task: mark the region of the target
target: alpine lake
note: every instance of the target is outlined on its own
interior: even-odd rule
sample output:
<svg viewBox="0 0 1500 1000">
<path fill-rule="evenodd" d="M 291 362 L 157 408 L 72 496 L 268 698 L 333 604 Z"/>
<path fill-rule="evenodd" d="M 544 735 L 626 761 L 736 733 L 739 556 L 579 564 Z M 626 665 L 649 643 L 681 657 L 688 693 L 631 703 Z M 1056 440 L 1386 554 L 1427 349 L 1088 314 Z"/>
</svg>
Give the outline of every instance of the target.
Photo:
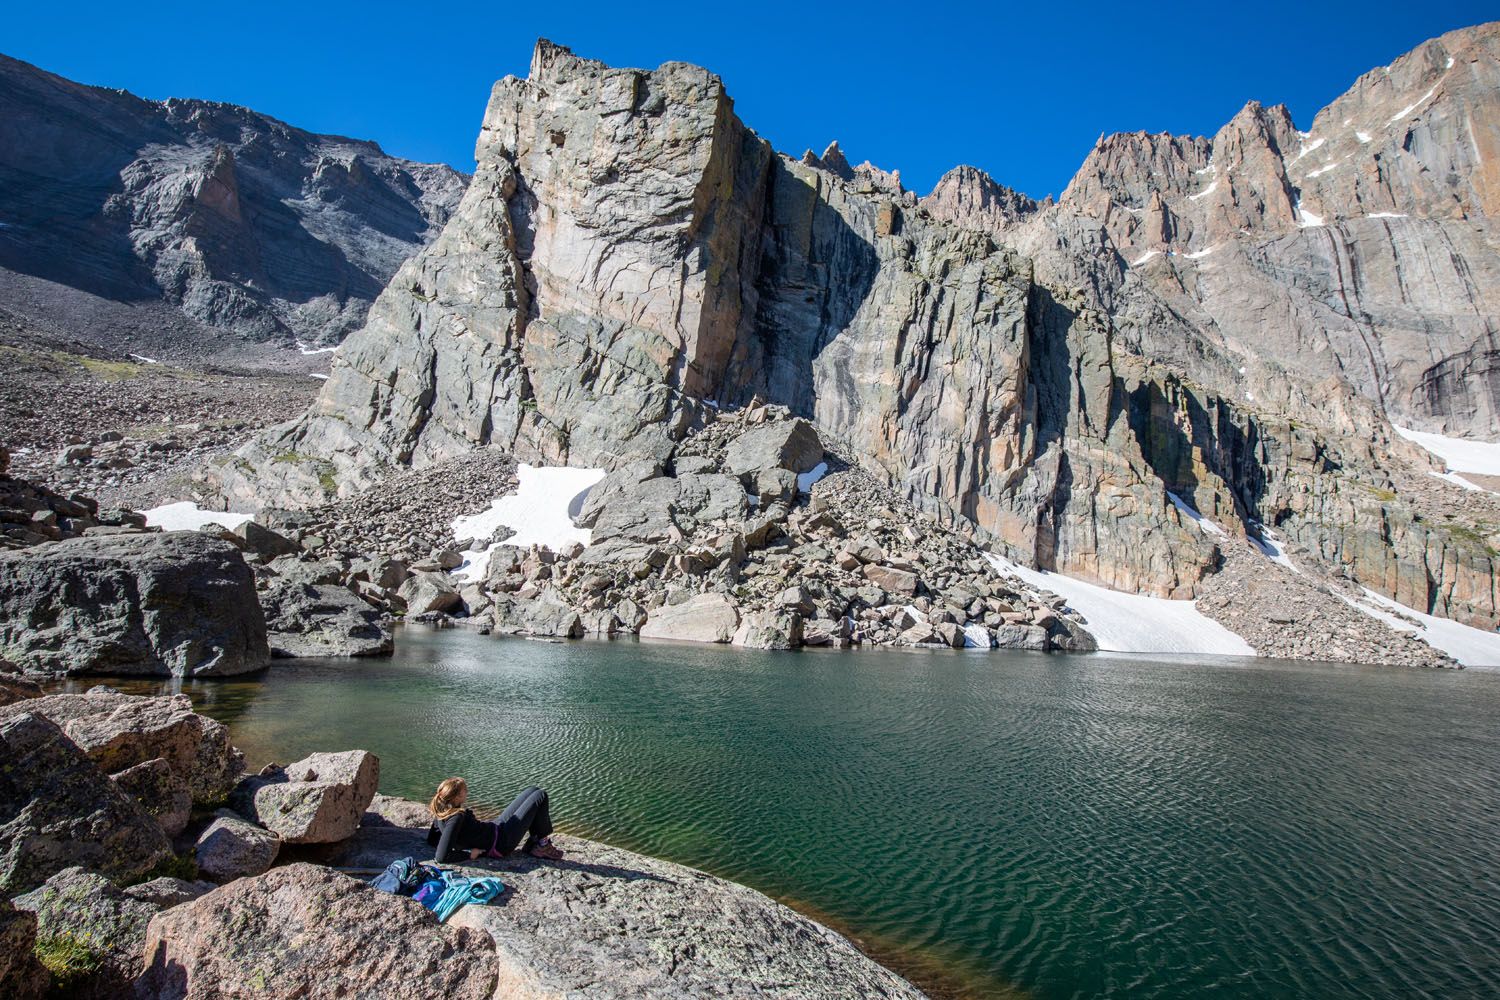
<svg viewBox="0 0 1500 1000">
<path fill-rule="evenodd" d="M 475 805 L 496 809 L 527 783 L 547 786 L 560 828 L 740 880 L 836 927 L 937 997 L 1445 997 L 1500 996 L 1500 674 L 1307 664 L 1251 659 L 900 650 L 768 652 L 628 640 L 551 643 L 406 627 L 391 659 L 275 661 L 267 673 L 245 681 L 116 682 L 136 694 L 179 689 L 230 727 L 251 768 L 321 750 L 365 748 L 382 758 L 382 791 L 425 801 L 440 778 L 466 776 Z"/>
</svg>

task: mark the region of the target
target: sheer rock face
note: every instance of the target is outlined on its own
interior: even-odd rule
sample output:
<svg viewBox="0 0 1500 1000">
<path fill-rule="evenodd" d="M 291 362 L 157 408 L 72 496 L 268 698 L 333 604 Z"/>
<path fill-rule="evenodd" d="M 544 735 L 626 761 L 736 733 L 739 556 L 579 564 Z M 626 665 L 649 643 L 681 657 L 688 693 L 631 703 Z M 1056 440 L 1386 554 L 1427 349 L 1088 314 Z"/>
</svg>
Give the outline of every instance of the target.
<svg viewBox="0 0 1500 1000">
<path fill-rule="evenodd" d="M 1443 432 L 1491 437 L 1500 431 L 1500 388 L 1494 380 L 1496 318 L 1500 313 L 1500 235 L 1494 227 L 1500 188 L 1500 23 L 1444 34 L 1370 74 L 1317 115 L 1308 132 L 1297 132 L 1285 108 L 1250 104 L 1212 139 L 1132 133 L 1102 139 L 1062 197 L 1053 227 L 1086 221 L 1103 227 L 1119 263 L 1093 262 L 1096 270 L 1118 270 L 1104 284 L 1142 286 L 1135 299 L 1151 300 L 1185 320 L 1191 334 L 1224 356 L 1204 364 L 1175 331 L 1153 332 L 1143 309 L 1134 346 L 1153 359 L 1184 357 L 1194 379 L 1285 406 L 1277 387 L 1297 378 L 1340 378 L 1399 424 Z M 1028 253 L 1044 253 L 1034 236 L 1016 240 Z"/>
<path fill-rule="evenodd" d="M 445 225 L 464 188 L 466 177 L 446 166 L 416 163 L 388 156 L 374 143 L 308 133 L 242 107 L 195 100 L 147 101 L 119 91 L 81 85 L 0 55 L 0 241 L 0 267 L 120 302 L 165 300 L 193 320 L 256 340 L 334 342 L 362 323 L 367 307 L 399 265 Z"/>
<path fill-rule="evenodd" d="M 1032 202 L 963 167 L 920 200 L 872 164 L 852 167 L 838 146 L 797 160 L 777 155 L 739 121 L 716 76 L 672 63 L 653 71 L 611 69 L 542 41 L 527 79 L 496 84 L 477 148 L 478 173 L 444 235 L 404 267 L 336 357 L 331 378 L 313 409 L 215 472 L 232 503 L 304 504 L 360 490 L 395 465 L 427 465 L 480 446 L 499 445 L 527 460 L 620 468 L 638 460 L 660 469 L 689 425 L 713 419 L 714 407 L 774 401 L 813 421 L 824 442 L 950 523 L 968 524 L 1012 557 L 1125 589 L 1188 598 L 1221 563 L 1222 549 L 1271 524 L 1325 562 L 1412 605 L 1483 623 L 1495 620 L 1492 557 L 1391 490 L 1404 474 L 1426 475 L 1431 461 L 1395 436 L 1386 422 L 1487 433 L 1500 427 L 1490 372 L 1500 284 L 1493 211 L 1500 26 L 1489 25 L 1441 37 L 1363 79 L 1301 134 L 1284 108 L 1250 104 L 1212 139 L 1128 134 L 1103 139 L 1057 204 Z M 1205 534 L 1167 497 L 1168 490 L 1228 529 L 1228 543 Z"/>
</svg>

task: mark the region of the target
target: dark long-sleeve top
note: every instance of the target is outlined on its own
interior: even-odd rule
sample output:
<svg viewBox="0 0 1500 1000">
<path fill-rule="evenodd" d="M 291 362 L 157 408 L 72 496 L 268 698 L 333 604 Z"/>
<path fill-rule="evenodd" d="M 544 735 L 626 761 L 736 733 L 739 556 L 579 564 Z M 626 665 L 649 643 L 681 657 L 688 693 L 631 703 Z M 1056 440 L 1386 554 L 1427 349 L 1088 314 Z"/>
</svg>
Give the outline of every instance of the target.
<svg viewBox="0 0 1500 1000">
<path fill-rule="evenodd" d="M 428 843 L 437 847 L 433 858 L 441 863 L 467 859 L 467 852 L 472 849 L 488 850 L 496 843 L 496 828 L 494 824 L 477 819 L 471 810 L 463 810 L 444 819 L 435 819 L 428 833 Z"/>
</svg>

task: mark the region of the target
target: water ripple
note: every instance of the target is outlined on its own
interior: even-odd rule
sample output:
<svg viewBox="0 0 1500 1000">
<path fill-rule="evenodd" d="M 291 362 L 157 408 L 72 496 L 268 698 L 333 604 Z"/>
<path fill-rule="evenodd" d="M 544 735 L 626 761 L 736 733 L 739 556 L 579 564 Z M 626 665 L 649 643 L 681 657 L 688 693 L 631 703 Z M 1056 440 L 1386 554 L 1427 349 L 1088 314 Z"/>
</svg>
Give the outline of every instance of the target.
<svg viewBox="0 0 1500 1000">
<path fill-rule="evenodd" d="M 1500 995 L 1500 729 L 1500 676 L 1225 661 L 1199 665 L 1122 658 L 892 652 L 784 655 L 628 643 L 552 645 L 408 630 L 393 660 L 276 665 L 265 685 L 189 685 L 190 693 L 224 716 L 254 761 L 359 745 L 381 754 L 386 791 L 422 797 L 444 775 L 465 774 L 480 806 L 497 810 L 515 789 L 535 781 L 550 787 L 560 823 L 795 898 L 869 937 L 932 955 L 966 979 L 974 996 L 1195 996 L 1440 997 Z"/>
</svg>

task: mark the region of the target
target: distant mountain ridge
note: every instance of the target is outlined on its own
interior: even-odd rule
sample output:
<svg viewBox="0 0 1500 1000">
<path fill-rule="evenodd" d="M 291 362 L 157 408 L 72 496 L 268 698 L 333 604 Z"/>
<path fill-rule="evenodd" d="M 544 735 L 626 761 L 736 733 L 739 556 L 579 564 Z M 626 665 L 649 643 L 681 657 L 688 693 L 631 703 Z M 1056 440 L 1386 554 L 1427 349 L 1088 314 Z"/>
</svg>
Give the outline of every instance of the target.
<svg viewBox="0 0 1500 1000">
<path fill-rule="evenodd" d="M 333 344 L 362 323 L 366 309 L 402 262 L 436 236 L 456 206 L 469 178 L 445 165 L 424 164 L 389 156 L 373 142 L 310 133 L 240 106 L 195 100 L 148 101 L 120 91 L 77 84 L 17 60 L 0 55 L 0 268 L 49 284 L 47 293 L 33 280 L 24 286 L 44 302 L 40 318 L 62 323 L 97 300 L 129 304 L 166 304 L 183 315 L 188 339 L 198 327 L 269 343 Z M 96 319 L 81 335 L 108 340 Z"/>
</svg>

